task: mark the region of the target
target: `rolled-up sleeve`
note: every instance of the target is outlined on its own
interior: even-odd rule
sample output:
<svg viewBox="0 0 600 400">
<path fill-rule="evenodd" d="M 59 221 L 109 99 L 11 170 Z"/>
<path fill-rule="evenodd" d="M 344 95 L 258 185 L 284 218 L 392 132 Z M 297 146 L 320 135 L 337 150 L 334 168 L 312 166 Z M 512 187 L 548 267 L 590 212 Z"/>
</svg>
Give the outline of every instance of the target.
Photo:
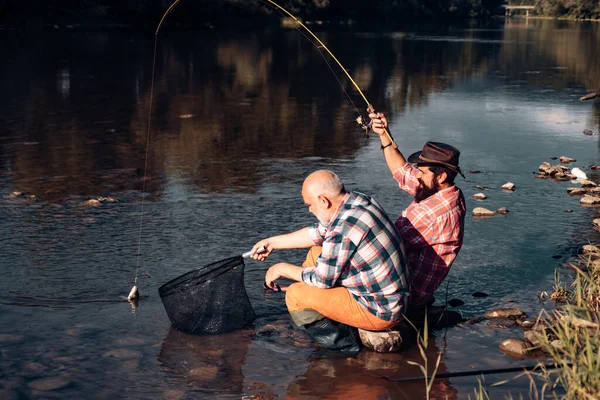
<svg viewBox="0 0 600 400">
<path fill-rule="evenodd" d="M 398 182 L 400 188 L 408 193 L 412 196 L 416 195 L 417 190 L 420 186 L 420 183 L 418 179 L 422 174 L 417 167 L 413 167 L 410 163 L 406 162 L 393 174 L 394 179 Z"/>
<path fill-rule="evenodd" d="M 308 231 L 310 239 L 317 245 L 322 245 L 324 240 L 324 236 L 326 231 L 326 227 L 319 223 L 317 223 L 313 225 L 308 227 Z"/>
<path fill-rule="evenodd" d="M 349 269 L 350 264 L 350 260 L 356 249 L 356 247 L 352 241 L 340 233 L 334 232 L 323 244 L 323 249 L 321 254 L 317 260 L 315 267 L 305 268 L 302 273 L 302 281 L 307 284 L 321 288 L 330 288 L 335 286 L 341 275 Z"/>
</svg>

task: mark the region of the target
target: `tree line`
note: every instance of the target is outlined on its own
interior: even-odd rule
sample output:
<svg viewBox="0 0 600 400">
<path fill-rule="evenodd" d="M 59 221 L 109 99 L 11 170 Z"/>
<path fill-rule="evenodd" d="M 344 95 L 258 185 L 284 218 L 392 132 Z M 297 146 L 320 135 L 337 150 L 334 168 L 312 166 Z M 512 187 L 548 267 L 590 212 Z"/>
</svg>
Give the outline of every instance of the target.
<svg viewBox="0 0 600 400">
<path fill-rule="evenodd" d="M 578 19 L 600 19 L 600 1 L 596 0 L 535 0 L 536 11 L 538 14 L 553 17 L 568 17 Z"/>
<path fill-rule="evenodd" d="M 600 19 L 600 1 L 596 0 L 421 0 L 278 0 L 279 4 L 302 19 L 338 23 L 367 23 L 373 26 L 387 26 L 408 21 L 453 21 L 469 19 L 483 19 L 504 15 L 503 4 L 535 5 L 534 14 L 552 17 L 563 17 L 579 19 Z M 172 4 L 172 0 L 0 0 L 0 24 L 23 24 L 27 26 L 40 26 L 72 24 L 88 25 L 99 24 L 118 24 L 124 26 L 155 26 L 167 8 Z M 237 27 L 250 25 L 259 26 L 271 23 L 277 24 L 284 15 L 265 0 L 181 0 L 166 22 L 166 26 L 205 27 Z"/>
<path fill-rule="evenodd" d="M 278 4 L 303 19 L 343 22 L 351 21 L 360 22 L 388 23 L 419 19 L 451 20 L 473 18 L 485 18 L 495 15 L 502 15 L 502 0 L 279 0 Z M 130 25 L 155 24 L 165 11 L 173 2 L 172 0 L 60 0 L 0 0 L 0 23 L 10 23 L 23 18 L 49 24 L 63 22 L 67 23 L 104 22 Z M 253 21 L 256 25 L 271 21 L 277 23 L 283 15 L 265 0 L 181 0 L 168 19 L 167 23 L 191 26 L 206 24 L 222 24 L 243 19 Z"/>
</svg>

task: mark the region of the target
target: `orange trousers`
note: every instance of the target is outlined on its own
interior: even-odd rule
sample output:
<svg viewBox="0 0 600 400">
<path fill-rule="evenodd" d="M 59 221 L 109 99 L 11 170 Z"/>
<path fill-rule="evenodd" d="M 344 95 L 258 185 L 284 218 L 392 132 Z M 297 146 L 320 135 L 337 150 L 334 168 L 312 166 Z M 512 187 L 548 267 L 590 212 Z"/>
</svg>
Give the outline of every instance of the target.
<svg viewBox="0 0 600 400">
<path fill-rule="evenodd" d="M 291 284 L 287 290 L 285 299 L 287 307 L 290 313 L 299 313 L 305 310 L 313 310 L 326 317 L 332 320 L 340 322 L 350 326 L 371 331 L 379 331 L 389 329 L 396 325 L 400 321 L 389 321 L 383 320 L 370 313 L 367 309 L 358 302 L 346 288 L 342 287 L 323 289 L 308 285 L 302 282 Z M 309 251 L 303 267 L 314 266 L 321 251 L 321 246 L 314 246 Z"/>
</svg>

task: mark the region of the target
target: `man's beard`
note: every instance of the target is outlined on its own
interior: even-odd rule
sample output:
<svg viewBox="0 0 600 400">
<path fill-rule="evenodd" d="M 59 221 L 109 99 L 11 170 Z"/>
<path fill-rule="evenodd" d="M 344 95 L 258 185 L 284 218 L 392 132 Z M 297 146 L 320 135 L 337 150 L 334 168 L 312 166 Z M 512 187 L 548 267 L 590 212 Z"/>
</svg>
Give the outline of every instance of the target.
<svg viewBox="0 0 600 400">
<path fill-rule="evenodd" d="M 433 185 L 434 186 L 430 188 L 425 185 L 420 179 L 420 186 L 416 193 L 414 197 L 415 202 L 419 203 L 420 202 L 426 199 L 436 193 L 440 190 L 440 187 L 438 183 L 434 179 Z"/>
</svg>

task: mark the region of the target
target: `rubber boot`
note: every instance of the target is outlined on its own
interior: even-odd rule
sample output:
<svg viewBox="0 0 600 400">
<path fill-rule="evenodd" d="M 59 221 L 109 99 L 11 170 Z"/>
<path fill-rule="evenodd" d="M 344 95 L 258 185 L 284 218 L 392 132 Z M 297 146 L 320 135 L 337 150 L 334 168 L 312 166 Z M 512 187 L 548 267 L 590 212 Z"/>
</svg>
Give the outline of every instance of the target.
<svg viewBox="0 0 600 400">
<path fill-rule="evenodd" d="M 336 350 L 346 352 L 359 352 L 361 343 L 359 338 L 357 329 L 342 323 L 335 322 L 327 318 L 325 318 L 304 326 L 310 336 L 323 348 L 329 350 Z"/>
</svg>

